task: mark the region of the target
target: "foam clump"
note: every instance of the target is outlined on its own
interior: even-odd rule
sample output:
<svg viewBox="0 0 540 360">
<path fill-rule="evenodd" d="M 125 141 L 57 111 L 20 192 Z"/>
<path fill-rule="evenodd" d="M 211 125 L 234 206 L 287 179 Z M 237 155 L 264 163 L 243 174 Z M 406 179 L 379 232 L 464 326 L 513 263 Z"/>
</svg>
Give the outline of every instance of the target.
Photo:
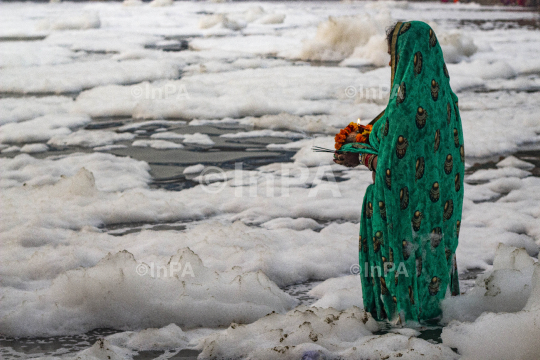
<svg viewBox="0 0 540 360">
<path fill-rule="evenodd" d="M 388 50 L 388 46 L 386 40 L 386 35 L 381 34 L 371 36 L 365 45 L 360 45 L 355 47 L 351 55 L 340 63 L 341 66 L 351 66 L 374 65 L 380 67 L 386 66 L 388 63 L 390 58 L 387 52 Z"/>
<path fill-rule="evenodd" d="M 121 158 L 110 154 L 94 153 L 87 154 L 81 153 L 75 153 L 65 156 L 37 159 L 26 154 L 22 154 L 10 159 L 8 158 L 0 159 L 0 170 L 2 174 L 0 181 L 0 188 L 19 187 L 25 185 L 53 185 L 63 178 L 73 176 L 81 169 L 81 164 L 92 173 L 96 180 L 96 188 L 101 191 L 118 191 L 133 188 L 145 188 L 151 179 L 149 172 L 150 168 L 147 163 L 127 157 Z M 49 188 L 31 189 L 26 191 L 34 192 L 33 196 L 42 196 L 47 199 Z M 14 199 L 19 195 L 24 196 L 24 194 L 12 194 Z"/>
<path fill-rule="evenodd" d="M 371 53 L 369 50 L 383 51 L 383 55 L 387 53 L 387 48 L 383 49 L 384 39 L 385 27 L 391 24 L 391 18 L 387 12 L 383 12 L 373 16 L 368 14 L 364 14 L 356 16 L 350 16 L 336 17 L 330 16 L 328 20 L 319 24 L 315 38 L 310 40 L 305 43 L 300 58 L 304 60 L 335 61 L 341 61 L 351 56 L 357 47 L 367 46 L 372 36 L 378 36 L 376 40 L 377 45 L 371 44 L 368 49 L 360 51 L 357 55 Z"/>
<path fill-rule="evenodd" d="M 367 8 L 365 9 L 383 10 L 392 9 L 407 9 L 410 7 L 408 1 L 391 1 L 393 0 L 384 1 L 378 0 L 380 1 L 372 1 L 367 3 L 365 7 Z"/>
<path fill-rule="evenodd" d="M 524 178 L 531 175 L 529 171 L 509 166 L 506 166 L 495 169 L 484 169 L 478 170 L 474 173 L 466 177 L 467 181 L 473 181 L 471 182 L 481 181 L 479 182 L 497 179 L 514 177 L 515 178 Z"/>
<path fill-rule="evenodd" d="M 443 314 L 443 322 L 447 323 L 455 319 L 461 321 L 473 321 L 485 312 L 515 312 L 523 309 L 528 300 L 531 293 L 531 280 L 534 269 L 534 261 L 527 253 L 525 249 L 512 247 L 501 243 L 497 248 L 492 271 L 481 275 L 476 279 L 476 286 L 465 295 L 458 297 L 450 297 L 442 302 Z"/>
<path fill-rule="evenodd" d="M 454 321 L 444 328 L 441 337 L 445 345 L 456 348 L 463 357 L 471 359 L 487 360 L 500 359 L 513 359 L 536 360 L 540 351 L 540 302 L 540 263 L 531 266 L 534 270 L 531 281 L 532 290 L 526 304 L 520 312 L 485 312 L 473 322 L 464 322 Z"/>
<path fill-rule="evenodd" d="M 128 133 L 117 133 L 113 131 L 101 130 L 78 130 L 78 131 L 70 133 L 66 135 L 57 135 L 51 138 L 46 144 L 59 147 L 66 146 L 95 147 L 110 145 L 118 141 L 126 141 L 134 138 L 136 134 Z"/>
<path fill-rule="evenodd" d="M 320 299 L 311 306 L 315 307 L 328 308 L 332 307 L 338 310 L 344 310 L 353 306 L 363 307 L 362 294 L 362 286 L 358 275 L 351 275 L 329 279 L 316 286 L 308 292 L 308 295 L 319 298 Z"/>
<path fill-rule="evenodd" d="M 123 6 L 139 6 L 143 5 L 143 4 L 142 0 L 124 0 L 122 3 Z"/>
<path fill-rule="evenodd" d="M 220 137 L 231 139 L 253 138 L 270 137 L 281 137 L 295 139 L 301 139 L 307 137 L 303 134 L 294 132 L 286 131 L 275 131 L 266 129 L 262 130 L 245 131 L 234 133 L 228 133 L 220 135 Z"/>
<path fill-rule="evenodd" d="M 393 23 L 390 13 L 386 8 L 389 4 L 394 8 L 394 2 L 383 2 L 383 9 L 374 15 L 364 14 L 355 16 L 329 17 L 327 21 L 320 23 L 315 37 L 305 43 L 300 56 L 301 60 L 336 61 L 341 61 L 340 66 L 353 66 L 374 65 L 380 67 L 387 66 L 389 59 L 385 28 Z M 448 32 L 437 32 L 440 45 L 443 51 L 445 61 L 449 63 L 458 63 L 470 57 L 477 52 L 478 48 L 474 43 L 473 39 L 460 31 L 455 30 Z M 381 7 L 378 3 L 369 3 L 369 6 Z M 502 71 L 501 67 L 497 67 L 496 71 Z M 409 6 L 405 1 L 404 5 Z"/>
<path fill-rule="evenodd" d="M 178 77 L 182 61 L 172 60 L 155 60 L 146 58 L 133 60 L 118 61 L 111 59 L 91 60 L 83 62 L 23 67 L 13 67 L 1 69 L 2 81 L 0 85 L 0 91 L 5 92 L 26 94 L 27 93 L 53 93 L 76 92 L 102 85 L 136 83 L 144 81 Z M 139 99 L 152 96 L 145 87 L 134 85 L 139 88 L 127 99 L 117 98 L 113 103 L 121 103 L 131 100 L 135 97 Z M 105 100 L 91 105 L 97 108 L 109 108 L 112 97 Z M 91 50 L 101 49 L 97 43 L 87 48 Z M 114 51 L 110 49 L 123 49 L 120 44 L 117 48 L 105 47 L 105 51 Z M 127 43 L 124 47 L 132 47 L 135 45 Z M 77 109 L 77 113 L 86 113 Z M 122 103 L 122 107 L 128 106 Z"/>
<path fill-rule="evenodd" d="M 97 12 L 86 12 L 79 16 L 61 17 L 56 18 L 46 19 L 42 21 L 37 24 L 37 30 L 75 30 L 96 29 L 101 27 L 101 21 Z"/>
<path fill-rule="evenodd" d="M 162 328 L 151 328 L 142 330 L 138 332 L 132 331 L 123 332 L 107 336 L 106 341 L 115 346 L 140 351 L 157 350 L 177 348 L 186 348 L 190 341 L 187 335 L 183 332 L 181 328 L 174 324 L 170 324 Z"/>
<path fill-rule="evenodd" d="M 454 30 L 455 31 L 438 33 L 437 35 L 443 54 L 445 61 L 449 63 L 457 63 L 471 56 L 477 52 L 478 48 L 474 43 L 473 39 L 460 31 Z"/>
<path fill-rule="evenodd" d="M 79 352 L 73 358 L 77 360 L 100 360 L 104 359 L 111 360 L 128 360 L 133 359 L 134 352 L 128 350 L 111 344 L 110 342 L 104 339 L 100 339 L 89 348 Z"/>
<path fill-rule="evenodd" d="M 240 124 L 250 125 L 251 126 L 261 128 L 267 128 L 273 130 L 290 130 L 300 132 L 334 134 L 340 130 L 337 128 L 339 119 L 330 116 L 324 115 L 313 116 L 313 115 L 298 116 L 287 113 L 282 113 L 275 115 L 264 115 L 260 117 L 254 117 L 250 116 L 240 120 Z M 336 122 L 335 126 L 331 126 L 333 122 Z"/>
<path fill-rule="evenodd" d="M 225 333 L 211 335 L 202 341 L 199 347 L 202 351 L 201 358 L 263 358 L 267 359 L 278 358 L 281 354 L 282 358 L 301 358 L 303 353 L 308 350 L 321 351 L 326 355 L 330 355 L 328 349 L 337 350 L 341 342 L 350 342 L 370 335 L 379 328 L 375 320 L 368 313 L 358 308 L 352 308 L 342 312 L 332 309 L 308 308 L 303 305 L 283 315 L 274 313 L 266 316 L 251 324 L 246 325 L 232 324 Z"/>
<path fill-rule="evenodd" d="M 58 136 L 65 136 L 71 134 L 73 129 L 83 126 L 91 122 L 91 118 L 87 115 L 83 114 L 79 115 L 65 114 L 48 115 L 40 116 L 28 121 L 20 122 L 14 122 L 1 126 L 0 142 L 5 143 L 13 143 L 32 142 L 47 141 L 53 137 Z"/>
<path fill-rule="evenodd" d="M 307 229 L 319 230 L 325 227 L 316 221 L 312 219 L 308 218 L 299 218 L 295 219 L 283 217 L 284 218 L 276 218 L 262 224 L 260 225 L 263 227 L 270 230 L 279 229 L 290 229 L 294 230 L 299 231 Z"/>
<path fill-rule="evenodd" d="M 54 113 L 56 118 L 60 115 L 71 111 L 73 104 L 73 99 L 65 96 L 56 96 L 30 97 L 28 96 L 23 98 L 6 98 L 0 99 L 0 125 L 11 123 L 20 122 L 36 118 L 48 114 Z M 16 59 L 16 65 L 20 66 L 22 59 Z M 91 121 L 90 117 L 86 117 L 83 122 L 87 123 Z M 54 61 L 58 60 L 59 54 L 54 53 Z M 3 68 L 9 65 L 5 63 L 0 63 Z M 4 61 L 8 58 L 4 55 L 1 61 Z M 39 61 L 43 60 L 44 56 L 40 56 Z M 24 130 L 31 130 L 31 126 Z M 51 117 L 47 118 L 51 120 L 55 119 Z M 36 120 L 35 125 L 40 124 Z M 51 50 L 48 49 L 48 55 Z"/>
<path fill-rule="evenodd" d="M 207 29 L 215 26 L 222 23 L 226 17 L 222 14 L 212 14 L 210 15 L 206 15 L 202 17 L 199 21 L 199 28 L 202 29 Z"/>
<path fill-rule="evenodd" d="M 40 143 L 37 143 L 33 144 L 27 144 L 23 146 L 20 150 L 20 152 L 27 153 L 40 153 L 45 152 L 48 150 L 48 146 L 45 144 Z"/>
<path fill-rule="evenodd" d="M 173 323 L 183 327 L 214 327 L 238 323 L 249 323 L 273 311 L 284 312 L 296 305 L 297 301 L 281 290 L 260 271 L 242 273 L 237 269 L 218 273 L 205 267 L 199 257 L 188 248 L 182 248 L 167 261 L 148 264 L 137 262 L 132 254 L 126 251 L 108 255 L 93 267 L 68 271 L 55 278 L 50 287 L 31 292 L 12 289 L 5 290 L 0 311 L 0 325 L 3 333 L 12 336 L 27 336 L 81 333 L 97 328 L 136 329 L 162 326 Z M 178 334 L 178 329 L 168 329 Z"/>
<path fill-rule="evenodd" d="M 213 334 L 202 340 L 197 347 L 202 351 L 198 359 L 228 358 L 241 359 L 349 359 L 398 357 L 402 359 L 416 359 L 421 355 L 444 359 L 456 359 L 460 357 L 445 346 L 431 344 L 423 340 L 403 335 L 391 334 L 373 337 L 373 332 L 378 331 L 379 326 L 369 313 L 357 307 L 341 311 L 332 308 L 324 309 L 315 307 L 311 308 L 301 306 L 285 314 L 270 314 L 249 325 L 232 324 L 225 332 Z"/>
<path fill-rule="evenodd" d="M 212 146 L 216 143 L 206 134 L 199 133 L 195 133 L 193 134 L 184 134 L 184 138 L 183 143 L 185 144 L 194 145 L 211 146 Z"/>
<path fill-rule="evenodd" d="M 514 156 L 509 156 L 497 163 L 496 166 L 499 168 L 504 168 L 508 167 L 515 168 L 523 170 L 530 170 L 534 168 L 534 164 L 524 161 L 519 159 Z"/>
<path fill-rule="evenodd" d="M 186 167 L 183 171 L 183 174 L 192 174 L 199 173 L 204 170 L 205 166 L 202 164 L 198 164 L 190 166 Z"/>
<path fill-rule="evenodd" d="M 149 5 L 149 6 L 156 7 L 160 7 L 169 6 L 173 5 L 174 1 L 172 0 L 152 0 Z"/>
<path fill-rule="evenodd" d="M 263 16 L 257 20 L 257 23 L 264 24 L 279 24 L 283 23 L 286 17 L 286 15 L 281 13 L 273 13 Z"/>
<path fill-rule="evenodd" d="M 499 244 L 495 256 L 493 266 L 493 270 L 510 269 L 517 270 L 522 271 L 520 270 L 526 269 L 534 265 L 534 260 L 527 253 L 524 248 L 517 248 L 510 246 L 506 246 L 502 244 Z"/>
<path fill-rule="evenodd" d="M 200 29 L 209 29 L 215 27 L 219 27 L 235 31 L 241 30 L 247 27 L 249 23 L 264 24 L 280 24 L 284 22 L 286 15 L 281 13 L 266 12 L 264 8 L 260 6 L 253 6 L 242 12 L 236 12 L 222 13 L 206 15 L 200 18 L 198 24 Z"/>
</svg>

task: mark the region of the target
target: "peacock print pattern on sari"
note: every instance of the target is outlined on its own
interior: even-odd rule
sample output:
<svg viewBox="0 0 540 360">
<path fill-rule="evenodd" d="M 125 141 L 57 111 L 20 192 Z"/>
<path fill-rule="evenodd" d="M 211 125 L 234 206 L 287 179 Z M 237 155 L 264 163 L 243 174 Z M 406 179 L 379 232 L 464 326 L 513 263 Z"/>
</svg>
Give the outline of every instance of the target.
<svg viewBox="0 0 540 360">
<path fill-rule="evenodd" d="M 417 21 L 397 23 L 393 34 L 391 49 L 392 60 L 390 100 L 385 110 L 372 121 L 373 127 L 368 151 L 378 155 L 376 182 L 368 187 L 364 196 L 360 226 L 359 255 L 364 307 L 377 319 L 422 321 L 439 317 L 441 313 L 440 302 L 447 294 L 460 295 L 455 252 L 458 244 L 463 200 L 464 153 L 463 135 L 457 97 L 450 88 L 448 71 L 435 33 L 427 24 Z M 364 152 L 355 144 L 346 144 L 341 151 Z"/>
</svg>

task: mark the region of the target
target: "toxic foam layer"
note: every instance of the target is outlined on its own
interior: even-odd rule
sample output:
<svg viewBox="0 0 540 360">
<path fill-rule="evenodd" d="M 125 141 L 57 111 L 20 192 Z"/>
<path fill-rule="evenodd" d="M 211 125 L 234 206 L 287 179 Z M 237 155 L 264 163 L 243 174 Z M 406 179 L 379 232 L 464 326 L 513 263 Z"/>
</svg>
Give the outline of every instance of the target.
<svg viewBox="0 0 540 360">
<path fill-rule="evenodd" d="M 361 308 L 363 308 L 362 293 L 361 280 L 359 275 L 350 275 L 337 278 L 331 278 L 318 285 L 308 292 L 308 295 L 316 297 L 320 299 L 312 305 L 314 307 L 331 308 L 339 310 L 344 310 L 354 306 Z"/>
<path fill-rule="evenodd" d="M 198 347 L 203 351 L 198 357 L 203 359 L 220 358 L 248 359 L 252 358 L 277 359 L 307 359 L 332 358 L 351 359 L 383 357 L 397 357 L 405 359 L 416 359 L 420 356 L 428 356 L 432 358 L 451 359 L 460 358 L 449 348 L 442 345 L 434 345 L 417 338 L 394 334 L 373 337 L 373 332 L 380 328 L 368 313 L 354 306 L 342 312 L 334 309 L 308 308 L 302 306 L 285 314 L 270 314 L 249 325 L 232 324 L 225 332 L 211 335 L 204 339 Z"/>
<path fill-rule="evenodd" d="M 67 113 L 71 111 L 73 103 L 73 99 L 61 96 L 48 96 L 44 97 L 7 98 L 0 99 L 0 125 L 12 122 L 18 122 L 33 119 L 48 114 L 58 114 Z"/>
<path fill-rule="evenodd" d="M 100 85 L 132 83 L 141 81 L 168 78 L 176 78 L 179 73 L 180 63 L 171 61 L 158 61 L 143 59 L 145 60 L 128 60 L 121 62 L 109 60 L 101 60 L 90 62 L 71 63 L 58 65 L 47 65 L 23 68 L 18 67 L 0 69 L 0 91 L 15 93 L 54 93 L 77 92 Z"/>
<path fill-rule="evenodd" d="M 210 270 L 203 265 L 199 257 L 186 247 L 160 265 L 164 270 L 153 264 L 147 265 L 138 263 L 132 255 L 126 251 L 107 256 L 92 268 L 69 271 L 55 279 L 49 288 L 30 292 L 8 288 L 3 297 L 0 323 L 4 334 L 15 336 L 64 334 L 85 332 L 95 328 L 137 328 L 160 327 L 172 322 L 185 327 L 213 327 L 234 322 L 242 323 L 251 322 L 273 311 L 282 312 L 294 306 L 297 301 L 282 291 L 261 272 L 242 273 L 237 271 L 217 272 Z M 25 297 L 24 304 L 18 302 Z"/>
<path fill-rule="evenodd" d="M 476 287 L 468 294 L 458 299 L 448 299 L 443 303 L 446 310 L 445 316 L 461 318 L 467 318 L 470 322 L 453 321 L 443 329 L 442 338 L 444 344 L 458 349 L 459 353 L 468 358 L 481 359 L 504 359 L 509 358 L 536 359 L 540 350 L 538 339 L 540 335 L 540 264 L 536 263 L 521 249 L 499 246 L 494 265 L 494 271 L 488 276 L 484 277 L 485 281 L 484 287 L 479 280 Z"/>
<path fill-rule="evenodd" d="M 519 249 L 500 244 L 497 249 L 494 260 L 493 271 L 479 276 L 476 281 L 476 286 L 464 296 L 447 298 L 443 303 L 444 321 L 447 323 L 453 319 L 464 321 L 473 321 L 486 311 L 494 313 L 505 312 L 515 312 L 523 309 L 531 293 L 531 279 L 534 269 L 534 261 L 523 248 Z"/>
<path fill-rule="evenodd" d="M 87 124 L 91 121 L 90 117 L 84 114 L 79 114 L 75 115 L 69 114 L 58 114 L 54 115 L 49 115 L 41 116 L 31 120 L 18 123 L 10 123 L 0 127 L 0 142 L 5 143 L 17 143 L 30 142 L 47 141 L 53 137 L 58 136 L 65 136 L 71 134 L 72 130 Z"/>
<path fill-rule="evenodd" d="M 0 167 L 1 171 L 0 184 L 2 188 L 23 186 L 47 185 L 55 184 L 63 177 L 69 177 L 74 175 L 84 166 L 91 174 L 95 181 L 96 188 L 102 191 L 119 191 L 134 188 L 145 188 L 150 180 L 149 167 L 147 163 L 126 157 L 122 158 L 107 154 L 94 153 L 90 154 L 77 153 L 64 156 L 38 159 L 22 154 L 11 159 L 5 158 L 0 158 Z M 95 184 L 82 181 L 79 185 L 83 188 L 87 186 L 91 187 Z M 43 189 L 41 195 L 45 200 L 48 192 Z"/>
<path fill-rule="evenodd" d="M 350 56 L 357 47 L 368 44 L 372 36 L 384 34 L 385 28 L 391 24 L 392 20 L 388 13 L 383 12 L 373 16 L 366 14 L 348 17 L 331 17 L 326 21 L 319 24 L 315 38 L 305 43 L 301 56 L 302 60 L 340 61 Z M 385 53 L 388 49 L 377 49 Z"/>
<path fill-rule="evenodd" d="M 352 69 L 314 68 L 307 66 L 250 69 L 214 74 L 203 74 L 186 77 L 176 81 L 162 82 L 158 84 L 145 83 L 128 86 L 109 86 L 99 87 L 83 92 L 76 100 L 77 110 L 96 116 L 112 116 L 125 115 L 141 118 L 218 119 L 228 117 L 260 116 L 285 112 L 296 115 L 315 114 L 323 114 L 331 112 L 348 113 L 352 111 L 351 102 L 346 100 L 345 88 L 352 83 L 361 83 L 361 77 L 367 83 L 374 83 L 376 79 L 370 79 Z M 289 79 L 285 84 L 284 78 Z M 326 85 L 320 87 L 321 82 Z M 338 102 L 341 97 L 344 101 Z"/>
<path fill-rule="evenodd" d="M 331 16 L 325 21 L 319 24 L 315 38 L 305 42 L 300 57 L 304 60 L 335 61 L 342 61 L 339 65 L 346 66 L 374 65 L 379 67 L 386 66 L 389 60 L 385 31 L 394 21 L 388 11 L 381 11 L 374 15 L 364 14 L 353 16 L 343 16 L 339 17 Z M 478 48 L 472 38 L 458 30 L 446 31 L 438 31 L 436 24 L 431 24 L 435 27 L 446 63 L 457 63 L 470 57 L 477 52 Z"/>
</svg>

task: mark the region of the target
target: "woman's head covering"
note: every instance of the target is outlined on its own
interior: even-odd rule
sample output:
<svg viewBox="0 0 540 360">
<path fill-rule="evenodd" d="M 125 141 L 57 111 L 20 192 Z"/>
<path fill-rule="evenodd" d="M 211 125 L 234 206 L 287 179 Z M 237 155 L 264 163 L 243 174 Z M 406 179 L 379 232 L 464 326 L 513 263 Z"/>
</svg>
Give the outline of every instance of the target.
<svg viewBox="0 0 540 360">
<path fill-rule="evenodd" d="M 444 59 L 442 50 L 434 31 L 428 24 L 420 21 L 410 21 L 412 22 L 397 23 L 393 33 L 391 45 L 391 100 L 386 110 L 392 110 L 392 100 L 396 100 L 396 105 L 408 103 L 407 98 L 432 98 L 432 102 L 427 101 L 425 109 L 429 108 L 434 109 L 442 108 L 443 112 L 447 110 L 440 106 L 446 100 L 457 113 L 457 96 L 451 91 L 449 74 Z"/>
<path fill-rule="evenodd" d="M 398 22 L 393 31 L 390 45 L 391 53 L 391 86 L 390 101 L 386 109 L 371 122 L 372 125 L 385 114 L 392 110 L 392 100 L 396 100 L 400 103 L 405 103 L 405 99 L 427 93 L 438 99 L 439 94 L 443 92 L 450 98 L 451 107 L 456 107 L 456 113 L 458 97 L 452 92 L 449 82 L 449 74 L 444 60 L 443 53 L 433 29 L 426 23 L 419 21 L 411 21 L 409 22 Z"/>
</svg>

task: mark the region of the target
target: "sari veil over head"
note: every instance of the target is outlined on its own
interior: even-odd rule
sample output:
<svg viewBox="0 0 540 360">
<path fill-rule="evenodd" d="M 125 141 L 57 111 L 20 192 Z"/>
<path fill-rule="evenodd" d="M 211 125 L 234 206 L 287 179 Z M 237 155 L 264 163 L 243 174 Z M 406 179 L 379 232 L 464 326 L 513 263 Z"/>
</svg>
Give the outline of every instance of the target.
<svg viewBox="0 0 540 360">
<path fill-rule="evenodd" d="M 363 202 L 360 228 L 359 253 L 364 307 L 377 319 L 397 319 L 418 321 L 436 318 L 441 315 L 440 301 L 448 294 L 459 295 L 459 286 L 455 252 L 458 244 L 463 198 L 464 152 L 463 137 L 457 97 L 450 88 L 448 71 L 435 33 L 425 22 L 411 21 L 396 24 L 391 43 L 391 95 L 386 109 L 372 121 L 373 127 L 368 146 L 365 150 L 361 144 L 347 144 L 341 149 L 346 151 L 378 153 L 375 183 L 367 188 Z"/>
</svg>

